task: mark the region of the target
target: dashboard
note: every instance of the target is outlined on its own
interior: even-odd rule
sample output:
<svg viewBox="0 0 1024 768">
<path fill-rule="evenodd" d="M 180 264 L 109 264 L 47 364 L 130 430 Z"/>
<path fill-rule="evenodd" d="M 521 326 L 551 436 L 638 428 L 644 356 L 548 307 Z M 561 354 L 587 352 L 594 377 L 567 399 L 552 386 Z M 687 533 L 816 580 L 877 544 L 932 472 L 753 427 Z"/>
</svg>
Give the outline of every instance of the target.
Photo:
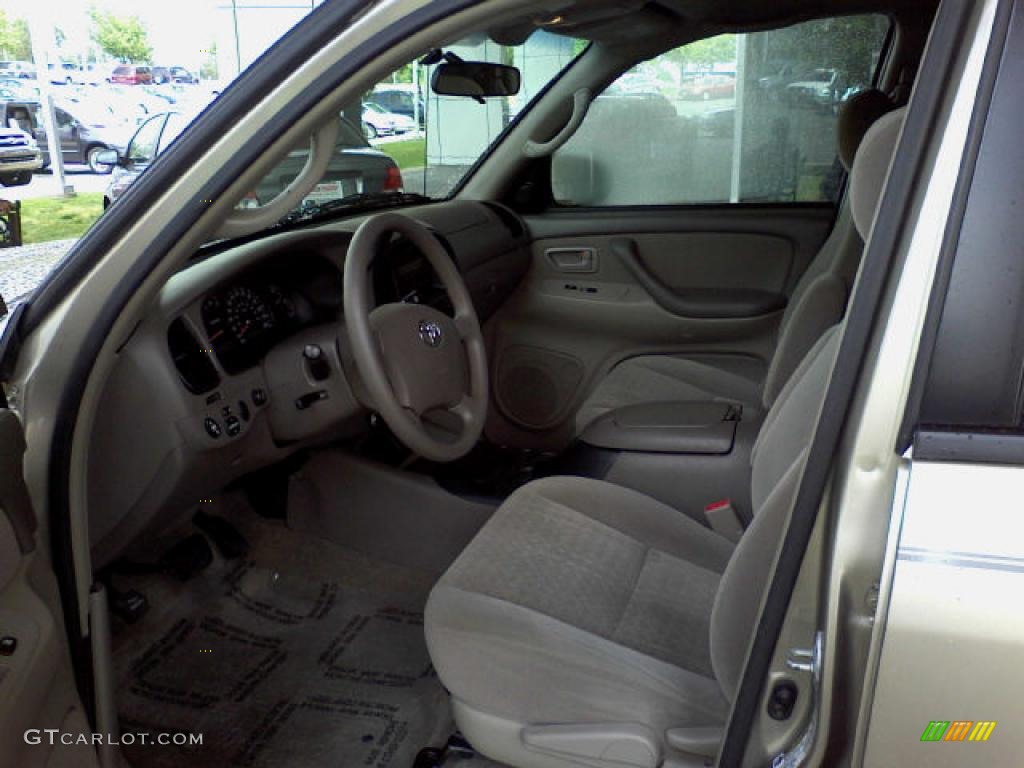
<svg viewBox="0 0 1024 768">
<path fill-rule="evenodd" d="M 200 305 L 200 315 L 203 331 L 222 369 L 228 374 L 237 374 L 259 363 L 274 344 L 304 327 L 335 319 L 341 307 L 342 281 L 338 268 L 318 255 L 299 252 L 280 256 L 247 272 L 206 294 Z"/>
<path fill-rule="evenodd" d="M 260 364 L 272 348 L 286 338 L 315 325 L 337 321 L 342 313 L 342 276 L 339 267 L 315 250 L 299 250 L 277 255 L 232 277 L 208 291 L 192 310 L 175 319 L 168 328 L 168 346 L 183 383 L 192 394 L 205 394 L 219 386 L 223 375 L 236 376 Z M 394 302 L 426 304 L 444 312 L 451 313 L 451 303 L 444 288 L 428 260 L 408 241 L 398 238 L 383 247 L 373 266 L 373 283 L 377 305 Z M 199 321 L 189 330 L 186 318 Z M 215 359 L 216 365 L 206 357 L 208 349 Z"/>
<path fill-rule="evenodd" d="M 238 478 L 281 461 L 301 448 L 366 434 L 369 403 L 349 350 L 343 315 L 343 275 L 346 252 L 361 219 L 353 218 L 208 248 L 163 285 L 152 308 L 121 350 L 120 358 L 106 384 L 96 417 L 95 440 L 105 444 L 90 452 L 89 491 L 91 500 L 90 531 L 94 562 L 100 565 L 118 556 L 156 518 L 190 515 L 198 502 Z M 503 304 L 525 274 L 531 259 L 525 228 L 514 214 L 500 206 L 470 201 L 450 201 L 400 211 L 426 224 L 443 244 L 459 270 L 482 323 Z M 372 284 L 377 305 L 393 302 L 422 303 L 450 313 L 450 303 L 429 262 L 412 244 L 397 237 L 382 246 L 372 266 Z"/>
</svg>

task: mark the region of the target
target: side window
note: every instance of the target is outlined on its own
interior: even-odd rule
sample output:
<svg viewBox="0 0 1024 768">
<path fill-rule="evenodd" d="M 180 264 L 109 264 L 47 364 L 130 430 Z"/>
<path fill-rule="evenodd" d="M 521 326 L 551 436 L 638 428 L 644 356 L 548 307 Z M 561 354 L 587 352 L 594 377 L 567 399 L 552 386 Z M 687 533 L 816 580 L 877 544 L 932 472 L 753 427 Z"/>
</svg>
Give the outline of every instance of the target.
<svg viewBox="0 0 1024 768">
<path fill-rule="evenodd" d="M 840 103 L 857 91 L 870 86 L 889 26 L 888 18 L 874 15 L 818 20 L 758 33 L 719 36 L 694 42 L 640 64 L 619 77 L 593 103 L 578 132 L 552 156 L 552 186 L 556 202 L 563 205 L 594 206 L 688 204 L 739 202 L 835 202 L 844 173 L 836 155 L 836 117 Z"/>
<path fill-rule="evenodd" d="M 73 118 L 68 113 L 61 109 L 57 108 L 55 110 L 55 115 L 58 127 L 69 127 L 74 123 Z"/>
<path fill-rule="evenodd" d="M 150 163 L 155 157 L 157 145 L 165 118 L 165 116 L 161 115 L 149 120 L 140 127 L 130 143 L 128 149 L 128 157 L 131 162 L 138 164 Z"/>
</svg>

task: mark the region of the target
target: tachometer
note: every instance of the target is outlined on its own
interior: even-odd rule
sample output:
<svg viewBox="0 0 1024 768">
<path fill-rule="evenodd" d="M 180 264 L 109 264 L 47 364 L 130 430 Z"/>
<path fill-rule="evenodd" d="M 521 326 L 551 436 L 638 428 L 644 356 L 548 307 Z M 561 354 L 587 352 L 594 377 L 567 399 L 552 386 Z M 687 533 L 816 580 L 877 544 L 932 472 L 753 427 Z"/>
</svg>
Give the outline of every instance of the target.
<svg viewBox="0 0 1024 768">
<path fill-rule="evenodd" d="M 246 286 L 234 286 L 223 295 L 224 317 L 229 331 L 240 344 L 244 345 L 256 338 L 274 329 L 275 319 L 273 311 L 256 292 Z"/>
</svg>

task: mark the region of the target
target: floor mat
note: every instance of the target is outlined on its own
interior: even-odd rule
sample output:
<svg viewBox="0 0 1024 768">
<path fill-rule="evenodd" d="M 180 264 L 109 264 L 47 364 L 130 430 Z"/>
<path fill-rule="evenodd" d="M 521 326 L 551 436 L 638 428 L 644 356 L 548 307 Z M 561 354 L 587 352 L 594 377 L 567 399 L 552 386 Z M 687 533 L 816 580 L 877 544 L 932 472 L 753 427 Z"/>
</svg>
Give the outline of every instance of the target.
<svg viewBox="0 0 1024 768">
<path fill-rule="evenodd" d="M 331 545 L 306 540 L 282 527 L 260 521 L 249 523 L 243 531 L 254 545 L 244 562 L 219 562 L 184 586 L 154 575 L 145 589 L 155 607 L 139 624 L 122 627 L 115 637 L 115 661 L 122 732 L 151 734 L 202 734 L 202 746 L 125 745 L 124 752 L 133 766 L 254 766 L 363 766 L 369 768 L 408 767 L 421 747 L 443 743 L 452 728 L 446 696 L 432 668 L 423 638 L 422 613 L 428 581 L 377 574 L 376 566 Z"/>
</svg>

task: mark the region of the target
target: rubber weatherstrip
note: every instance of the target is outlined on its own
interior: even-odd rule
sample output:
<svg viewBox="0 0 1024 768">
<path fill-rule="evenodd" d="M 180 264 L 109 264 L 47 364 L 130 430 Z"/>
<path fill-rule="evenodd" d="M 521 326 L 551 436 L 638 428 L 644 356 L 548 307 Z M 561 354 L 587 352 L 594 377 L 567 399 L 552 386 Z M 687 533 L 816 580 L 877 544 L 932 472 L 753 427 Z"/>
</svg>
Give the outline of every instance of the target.
<svg viewBox="0 0 1024 768">
<path fill-rule="evenodd" d="M 302 116 L 354 72 L 421 29 L 475 4 L 479 0 L 436 0 L 395 22 L 372 40 L 346 53 L 313 85 L 301 92 L 225 165 L 221 174 L 203 187 L 189 206 L 163 228 L 107 299 L 75 357 L 56 410 L 48 471 L 48 496 L 52 552 L 75 674 L 80 693 L 92 716 L 92 682 L 89 644 L 78 632 L 80 610 L 75 583 L 69 511 L 72 437 L 87 379 L 99 351 L 122 310 L 166 252 L 179 240 L 206 208 L 199 200 L 217 198 L 243 170 L 251 165 L 289 125 Z M 110 210 L 84 240 L 79 256 L 64 268 L 75 267 L 73 276 L 63 270 L 43 288 L 37 301 L 46 303 L 35 308 L 40 317 L 64 295 L 54 286 L 63 283 L 64 292 L 82 278 L 131 222 L 130 211 L 155 200 L 190 163 L 231 124 L 233 116 L 255 106 L 261 98 L 308 58 L 310 51 L 322 48 L 371 4 L 362 0 L 339 0 L 321 5 L 282 38 L 210 107 L 210 112 L 182 136 L 181 146 L 174 145 L 137 180 L 125 195 L 126 203 Z"/>
<path fill-rule="evenodd" d="M 897 253 L 916 177 L 923 166 L 928 142 L 899 142 L 860 277 L 856 297 L 851 308 L 818 424 L 809 448 L 809 455 L 765 603 L 759 620 L 717 764 L 729 768 L 741 766 L 759 706 L 762 691 L 816 517 L 823 491 L 876 321 L 876 315 L 892 269 L 891 254 Z M 972 8 L 969 0 L 948 0 L 940 4 L 904 129 L 904 136 L 928 136 L 936 123 L 946 92 L 952 61 L 961 47 L 963 30 Z"/>
</svg>

